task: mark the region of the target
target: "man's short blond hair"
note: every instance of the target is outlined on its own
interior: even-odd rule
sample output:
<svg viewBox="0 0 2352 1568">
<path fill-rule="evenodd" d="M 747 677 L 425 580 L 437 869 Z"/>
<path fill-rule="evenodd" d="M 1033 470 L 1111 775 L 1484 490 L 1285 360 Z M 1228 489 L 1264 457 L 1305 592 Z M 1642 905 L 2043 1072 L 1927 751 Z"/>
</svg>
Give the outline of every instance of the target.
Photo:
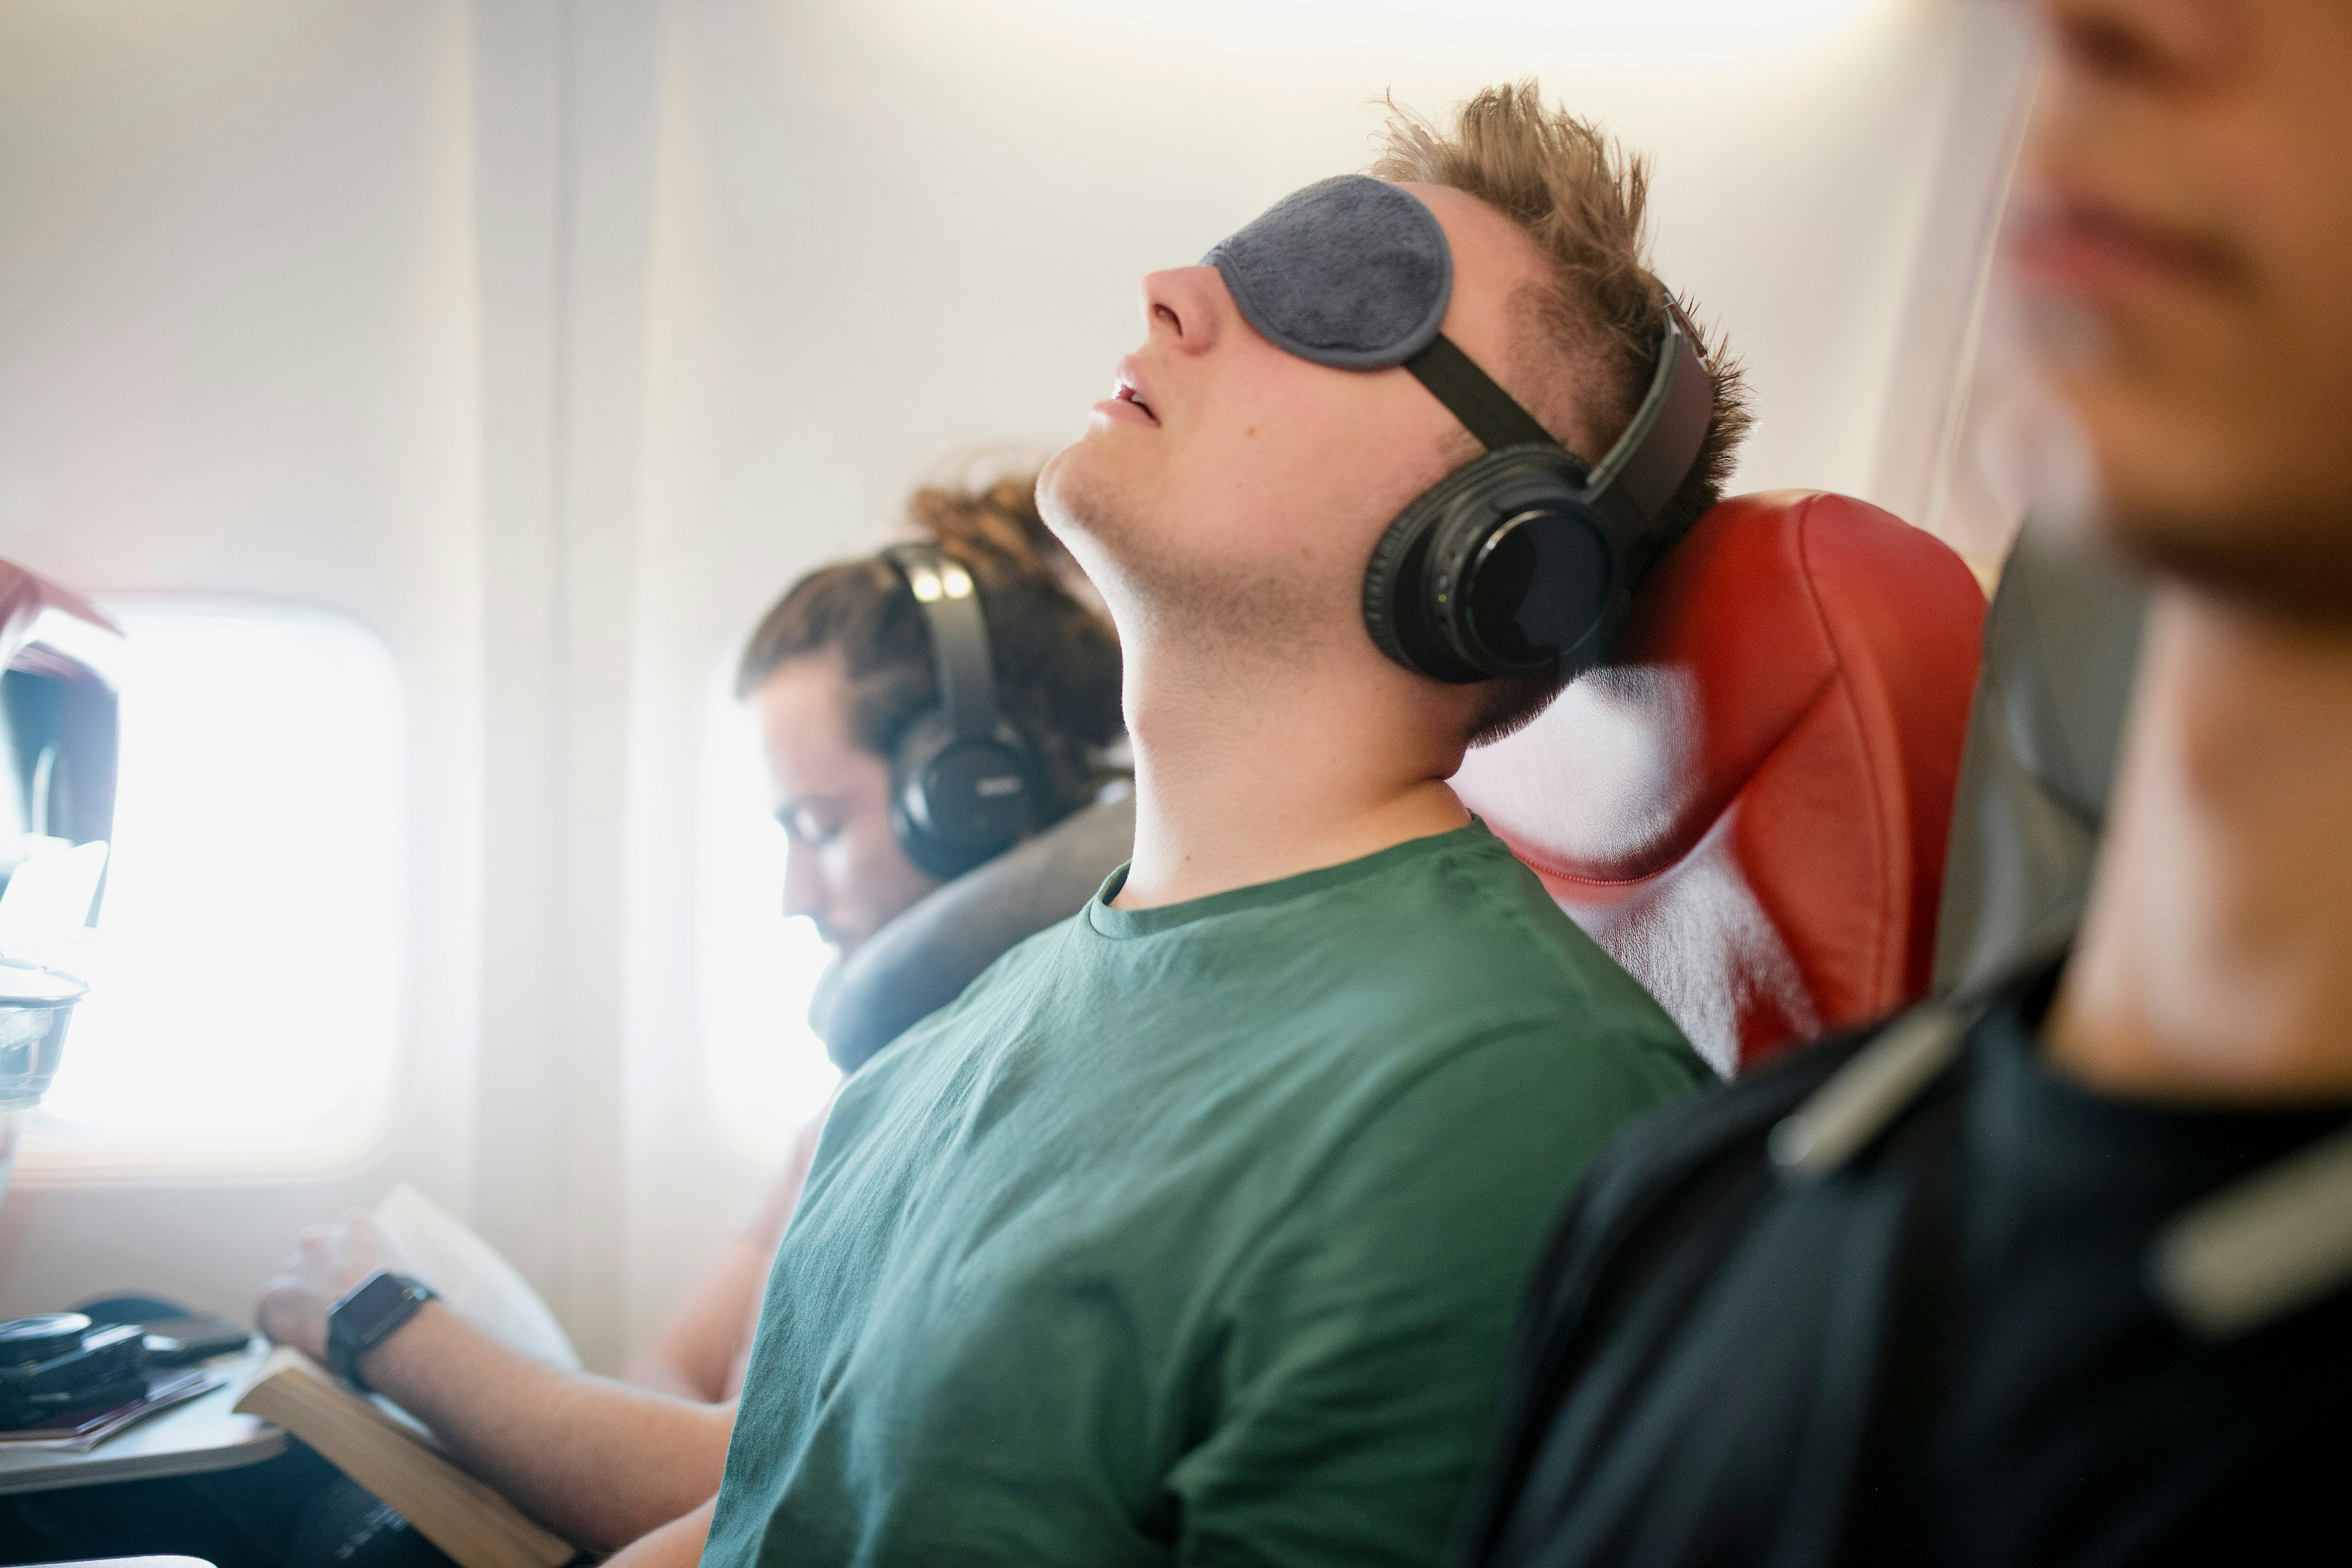
<svg viewBox="0 0 2352 1568">
<path fill-rule="evenodd" d="M 1654 373 L 1671 295 L 1648 266 L 1648 168 L 1591 122 L 1545 104 L 1534 80 L 1486 88 L 1457 108 L 1448 126 L 1387 101 L 1388 118 L 1372 174 L 1384 180 L 1446 186 L 1487 203 L 1527 233 L 1552 268 L 1549 284 L 1512 303 L 1526 328 L 1512 365 L 1493 369 L 1556 438 L 1590 462 L 1597 462 L 1630 423 Z M 1752 419 L 1744 375 L 1718 335 L 1707 352 L 1715 381 L 1714 406 L 1698 458 L 1627 566 L 1639 574 L 1678 541 L 1718 499 Z M 1495 680 L 1473 726 L 1472 745 L 1499 739 L 1538 717 L 1565 682 L 1558 675 Z"/>
</svg>

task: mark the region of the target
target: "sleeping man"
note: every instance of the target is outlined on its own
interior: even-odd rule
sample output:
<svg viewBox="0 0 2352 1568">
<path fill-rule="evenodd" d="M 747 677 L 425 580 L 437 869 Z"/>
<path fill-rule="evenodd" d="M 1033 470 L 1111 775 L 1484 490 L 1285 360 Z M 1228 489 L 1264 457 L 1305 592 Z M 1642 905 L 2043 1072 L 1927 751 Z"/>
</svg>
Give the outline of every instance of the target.
<svg viewBox="0 0 2352 1568">
<path fill-rule="evenodd" d="M 1577 929 L 1445 784 L 1468 746 L 1527 722 L 1597 650 L 1640 570 L 1711 504 L 1744 423 L 1736 377 L 1710 370 L 1642 257 L 1643 177 L 1589 127 L 1510 87 L 1480 94 L 1446 130 L 1398 115 L 1378 173 L 1309 186 L 1190 266 L 1144 279 L 1145 342 L 1040 484 L 1046 516 L 1103 592 L 1121 635 L 1139 811 L 1134 858 L 1078 915 L 1023 944 L 845 1087 L 771 1279 L 719 1497 L 614 1560 L 635 1564 L 1276 1563 L 1433 1563 L 1492 1411 L 1505 1331 L 1548 1223 L 1590 1155 L 1621 1125 L 1708 1076 L 1664 1012 Z"/>
</svg>

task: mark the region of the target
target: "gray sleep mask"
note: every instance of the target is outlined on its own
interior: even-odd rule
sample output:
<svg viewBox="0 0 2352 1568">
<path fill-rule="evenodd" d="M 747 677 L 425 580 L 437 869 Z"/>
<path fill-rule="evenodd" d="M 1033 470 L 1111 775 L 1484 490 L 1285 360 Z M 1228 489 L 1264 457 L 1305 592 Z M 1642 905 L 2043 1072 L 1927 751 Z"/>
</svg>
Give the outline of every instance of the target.
<svg viewBox="0 0 2352 1568">
<path fill-rule="evenodd" d="M 1555 445 L 1540 426 L 1439 331 L 1451 297 L 1454 268 L 1446 235 L 1429 207 L 1401 187 L 1363 174 L 1326 178 L 1290 195 L 1209 251 L 1202 263 L 1216 268 L 1244 316 L 1264 337 L 1288 353 L 1327 366 L 1367 372 L 1402 365 L 1424 384 L 1491 450 L 1517 445 Z"/>
<path fill-rule="evenodd" d="M 1267 340 L 1297 357 L 1339 368 L 1370 370 L 1401 364 L 1435 339 L 1449 302 L 1454 272 L 1450 248 L 1437 219 L 1420 200 L 1396 185 L 1365 175 L 1341 175 L 1318 182 L 1290 195 L 1209 251 L 1202 263 L 1217 268 L 1244 316 Z"/>
</svg>

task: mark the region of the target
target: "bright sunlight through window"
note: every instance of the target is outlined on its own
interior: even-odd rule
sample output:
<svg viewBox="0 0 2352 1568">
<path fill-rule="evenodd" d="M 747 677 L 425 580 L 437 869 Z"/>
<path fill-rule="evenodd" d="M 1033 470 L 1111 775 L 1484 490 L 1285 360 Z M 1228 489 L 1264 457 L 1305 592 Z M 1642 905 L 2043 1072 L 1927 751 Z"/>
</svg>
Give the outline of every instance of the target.
<svg viewBox="0 0 2352 1568">
<path fill-rule="evenodd" d="M 126 603 L 107 605 L 128 635 L 115 837 L 97 936 L 75 960 L 92 985 L 74 1019 L 45 1115 L 71 1127 L 224 1147 L 306 1142 L 360 1122 L 379 1105 L 392 1068 L 401 950 L 402 720 L 398 675 L 383 645 L 347 618 L 306 610 Z"/>
<path fill-rule="evenodd" d="M 754 719 L 721 688 L 712 693 L 703 763 L 700 948 L 703 1036 L 710 1084 L 722 1127 L 745 1152 L 768 1161 L 780 1157 L 801 1124 L 821 1109 L 840 1078 L 806 1020 L 809 1004 L 831 958 L 808 920 L 784 918 L 782 904 L 787 841 L 784 831 L 772 819 Z"/>
</svg>

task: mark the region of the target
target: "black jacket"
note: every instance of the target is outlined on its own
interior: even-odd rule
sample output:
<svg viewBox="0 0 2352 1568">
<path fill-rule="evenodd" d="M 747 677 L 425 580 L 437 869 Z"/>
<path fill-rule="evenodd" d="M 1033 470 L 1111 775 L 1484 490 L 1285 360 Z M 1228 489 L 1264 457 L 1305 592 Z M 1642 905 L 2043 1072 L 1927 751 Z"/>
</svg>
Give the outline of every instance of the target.
<svg viewBox="0 0 2352 1568">
<path fill-rule="evenodd" d="M 2324 1295 L 2217 1338 L 2191 1331 L 2152 1281 L 2153 1248 L 2199 1200 L 2342 1128 L 2342 1112 L 2233 1113 L 2126 1102 L 2090 1094 L 2044 1069 L 2034 1037 L 2056 976 L 2051 968 L 1951 1018 L 1944 1064 L 1878 1117 L 1860 1149 L 1810 1180 L 1783 1173 L 1769 1152 L 1773 1130 L 1880 1038 L 1864 1033 L 1809 1050 L 1642 1124 L 1599 1162 L 1572 1203 L 1533 1289 L 1510 1365 L 1498 1447 L 1469 1500 L 1454 1554 L 1456 1566 L 1759 1564 L 2071 1564 L 2273 1560 L 2305 1540 L 2352 1550 L 2336 1497 L 2352 1448 L 2352 1299 L 2338 1278 Z"/>
</svg>

